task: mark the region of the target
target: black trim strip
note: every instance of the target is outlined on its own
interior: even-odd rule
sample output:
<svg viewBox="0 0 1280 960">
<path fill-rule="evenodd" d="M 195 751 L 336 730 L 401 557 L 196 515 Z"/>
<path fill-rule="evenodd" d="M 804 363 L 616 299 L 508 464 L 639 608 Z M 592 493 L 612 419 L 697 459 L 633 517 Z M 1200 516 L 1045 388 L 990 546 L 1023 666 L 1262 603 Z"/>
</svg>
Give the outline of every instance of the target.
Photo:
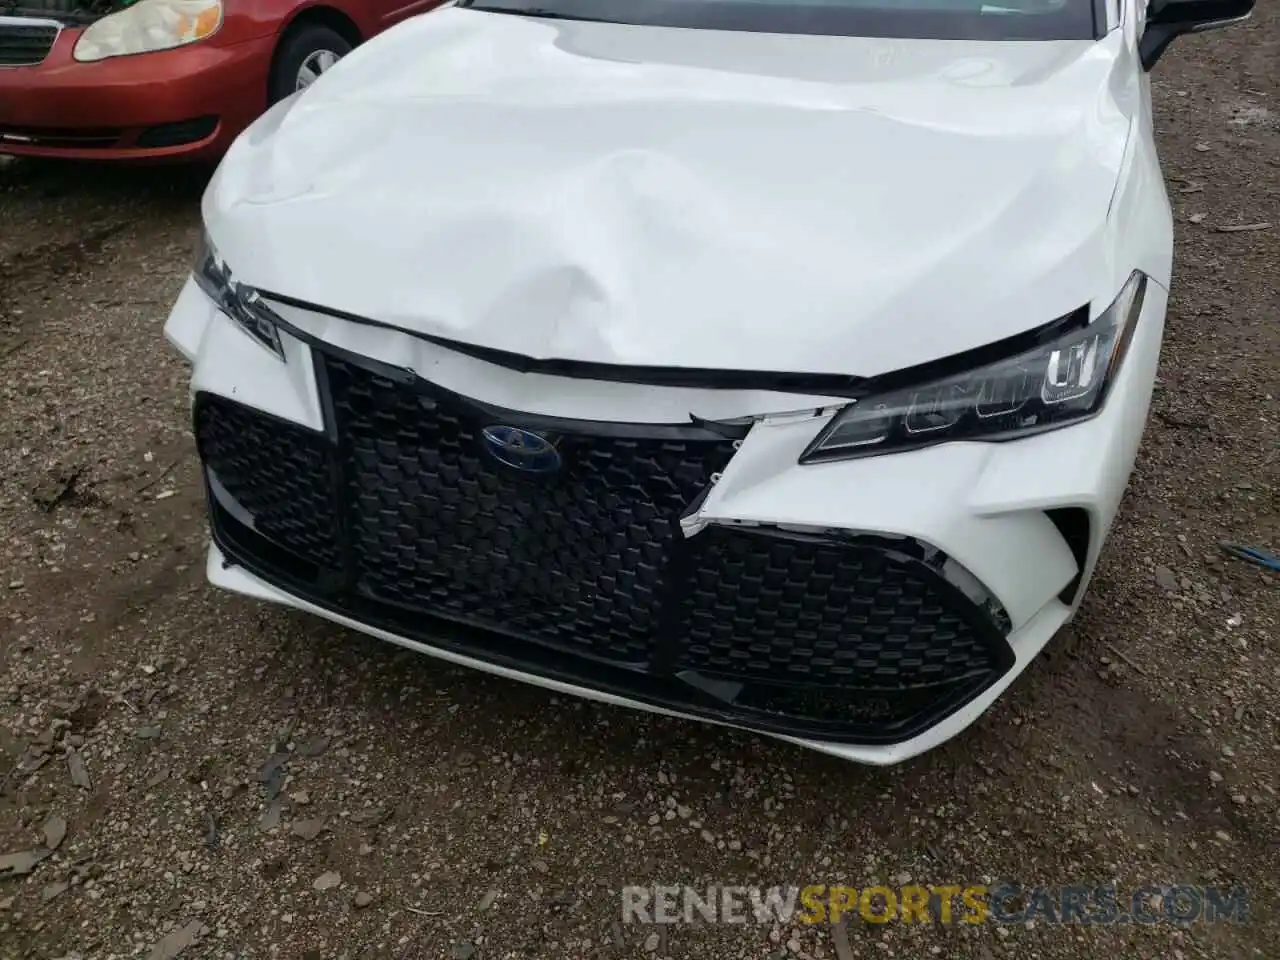
<svg viewBox="0 0 1280 960">
<path fill-rule="evenodd" d="M 551 358 L 541 359 L 422 333 L 260 289 L 260 297 L 303 310 L 322 314 L 359 324 L 397 332 L 485 362 L 523 373 L 654 386 L 725 390 L 751 390 L 854 399 L 954 375 L 1025 352 L 1089 324 L 1088 305 L 1033 329 L 972 349 L 874 377 L 834 374 L 822 374 L 731 369 L 626 365 Z M 303 330 L 271 310 L 275 323 L 301 341 L 366 363 L 375 362 L 336 347 Z M 418 376 L 409 371 L 381 364 L 386 369 Z"/>
<path fill-rule="evenodd" d="M 1092 11 L 1094 30 L 1094 39 L 1101 39 L 1106 36 L 1109 31 L 1107 23 L 1107 4 L 1108 0 L 1093 0 L 1092 7 Z"/>
<path fill-rule="evenodd" d="M 397 332 L 494 365 L 522 373 L 533 373 L 560 377 L 655 386 L 734 390 L 756 390 L 838 397 L 857 397 L 865 394 L 861 386 L 867 380 L 853 375 L 788 373 L 706 368 L 624 365 L 561 359 L 541 359 L 428 334 L 307 302 L 266 290 L 259 290 L 261 297 L 299 309 L 326 315 L 358 324 Z M 292 335 L 309 344 L 322 344 L 327 349 L 337 349 L 330 344 L 299 328 L 272 310 L 275 323 Z"/>
<path fill-rule="evenodd" d="M 1077 573 L 1059 594 L 1058 598 L 1063 604 L 1071 606 L 1077 598 L 1078 589 L 1084 574 L 1092 537 L 1092 521 L 1088 510 L 1082 507 L 1066 507 L 1047 510 L 1046 514 L 1069 547 L 1077 564 Z"/>
<path fill-rule="evenodd" d="M 608 2 L 597 0 L 460 0 L 459 7 L 485 12 L 552 19 L 660 27 L 777 34 L 888 38 L 999 41 L 1089 39 L 1093 13 L 1079 0 L 1063 5 L 1044 4 L 1041 9 L 1012 14 L 984 13 L 977 3 L 953 9 L 911 5 L 906 9 L 892 4 L 872 5 L 862 3 L 838 4 L 784 0 L 751 0 L 747 2 L 689 2 L 685 0 L 631 0 Z"/>
<path fill-rule="evenodd" d="M 1070 313 L 1031 330 L 955 354 L 867 379 L 865 383 L 870 389 L 867 396 L 929 383 L 961 374 L 1002 361 L 1055 341 L 1071 331 L 1087 327 L 1089 323 L 1089 307 L 1085 305 Z"/>
<path fill-rule="evenodd" d="M 551 433 L 577 433 L 611 437 L 644 439 L 706 441 L 745 438 L 751 427 L 751 422 L 740 423 L 697 420 L 686 423 L 661 423 L 598 421 L 559 417 L 510 410 L 456 393 L 422 377 L 411 369 L 397 367 L 343 349 L 305 334 L 305 341 L 313 347 L 318 385 L 325 405 L 326 424 L 331 438 L 338 440 L 324 361 L 324 354 L 391 381 L 399 386 L 438 400 L 469 408 L 478 420 L 488 419 L 495 422 Z"/>
<path fill-rule="evenodd" d="M 340 496 L 340 491 L 346 488 L 346 470 L 350 452 L 344 445 L 338 431 L 338 418 L 327 371 L 320 352 L 312 350 L 311 355 L 319 402 L 325 427 L 324 432 L 330 447 L 329 466 L 329 497 L 332 513 L 337 529 L 337 546 L 343 570 L 339 579 L 343 593 L 348 592 L 348 585 L 356 582 L 356 561 L 352 548 L 351 523 L 348 511 Z"/>
</svg>

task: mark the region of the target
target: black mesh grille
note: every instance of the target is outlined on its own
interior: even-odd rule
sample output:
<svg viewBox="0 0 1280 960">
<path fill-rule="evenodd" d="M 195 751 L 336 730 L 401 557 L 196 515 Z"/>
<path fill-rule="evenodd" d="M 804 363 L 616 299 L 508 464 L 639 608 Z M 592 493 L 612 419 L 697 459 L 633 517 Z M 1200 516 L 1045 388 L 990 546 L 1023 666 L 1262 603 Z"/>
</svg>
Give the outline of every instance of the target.
<svg viewBox="0 0 1280 960">
<path fill-rule="evenodd" d="M 218 118 L 214 115 L 168 123 L 147 128 L 139 134 L 136 146 L 150 148 L 159 148 L 189 144 L 202 140 L 212 135 L 217 128 Z"/>
<path fill-rule="evenodd" d="M 473 409 L 405 386 L 334 359 L 327 371 L 341 441 L 348 449 L 349 530 L 358 589 L 372 597 L 409 607 L 426 608 L 620 661 L 642 663 L 650 661 L 661 605 L 660 591 L 682 512 L 733 454 L 731 440 L 640 439 L 564 434 L 556 442 L 564 467 L 551 477 L 528 477 L 501 464 L 486 453 L 479 433 L 491 421 Z"/>
<path fill-rule="evenodd" d="M 10 22 L 0 23 L 0 66 L 22 66 L 39 64 L 46 58 L 58 34 L 58 27 L 39 23 Z"/>
<path fill-rule="evenodd" d="M 954 681 L 992 670 L 994 663 L 987 645 L 974 631 L 971 616 L 962 616 L 924 565 L 887 550 L 794 536 L 766 535 L 711 526 L 690 541 L 694 573 L 681 609 L 680 631 L 686 638 L 681 665 L 709 673 L 850 688 L 911 688 Z"/>
<path fill-rule="evenodd" d="M 254 520 L 254 527 L 266 538 L 320 565 L 337 566 L 340 560 L 334 507 L 332 461 L 329 446 L 320 434 L 280 421 L 233 402 L 203 394 L 196 411 L 196 436 L 200 455 L 214 476 L 211 481 L 220 484 Z"/>
<path fill-rule="evenodd" d="M 1013 655 L 993 619 L 940 575 L 913 541 L 841 540 L 712 525 L 686 539 L 678 523 L 732 459 L 735 440 L 695 426 L 650 427 L 540 420 L 486 408 L 403 373 L 317 351 L 316 371 L 331 433 L 313 432 L 206 393 L 196 397 L 196 431 L 214 497 L 214 534 L 229 556 L 308 599 L 367 623 L 493 662 L 675 708 L 780 731 L 870 742 L 898 741 L 954 710 L 1009 669 Z M 495 460 L 482 433 L 495 424 L 519 425 L 553 441 L 561 466 L 546 474 L 525 474 Z"/>
</svg>

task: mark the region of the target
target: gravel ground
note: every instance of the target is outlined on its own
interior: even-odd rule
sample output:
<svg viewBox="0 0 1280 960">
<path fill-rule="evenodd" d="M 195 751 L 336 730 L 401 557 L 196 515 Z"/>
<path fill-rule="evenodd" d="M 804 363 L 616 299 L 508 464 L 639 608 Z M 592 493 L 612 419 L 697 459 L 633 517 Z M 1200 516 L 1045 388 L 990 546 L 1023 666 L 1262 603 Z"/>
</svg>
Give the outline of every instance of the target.
<svg viewBox="0 0 1280 960">
<path fill-rule="evenodd" d="M 536 689 L 442 666 L 308 618 L 212 591 L 201 579 L 206 529 L 186 408 L 186 368 L 161 339 L 162 320 L 186 270 L 198 217 L 199 171 L 120 172 L 29 163 L 0 163 L 0 856 L 36 850 L 26 863 L 0 859 L 0 897 L 0 956 L 31 957 L 734 957 L 1211 958 L 1275 956 L 1280 768 L 1280 595 L 1275 577 L 1218 553 L 1223 538 L 1280 548 L 1277 476 L 1280 441 L 1280 9 L 1266 5 L 1250 26 L 1180 43 L 1157 72 L 1158 129 L 1178 221 L 1177 274 L 1162 370 L 1142 454 L 1091 594 L 1077 621 L 995 709 L 956 743 L 888 772 L 856 767 L 756 737 L 561 699 Z M 1247 924 L 1118 926 L 853 924 L 844 931 L 794 925 L 620 927 L 620 888 L 624 883 L 900 883 L 914 882 L 1201 883 L 1247 885 L 1253 914 Z"/>
</svg>

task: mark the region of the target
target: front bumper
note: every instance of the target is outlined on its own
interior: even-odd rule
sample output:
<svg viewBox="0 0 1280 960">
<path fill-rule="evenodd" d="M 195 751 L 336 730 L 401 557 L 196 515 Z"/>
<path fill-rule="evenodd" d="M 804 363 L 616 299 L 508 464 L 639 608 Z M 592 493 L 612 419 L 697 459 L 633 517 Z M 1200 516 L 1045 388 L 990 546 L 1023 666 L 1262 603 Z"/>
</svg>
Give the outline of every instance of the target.
<svg viewBox="0 0 1280 960">
<path fill-rule="evenodd" d="M 296 337 L 284 332 L 285 365 L 246 336 L 189 283 L 166 325 L 167 336 L 194 362 L 193 391 L 201 452 L 208 465 L 214 535 L 208 574 L 216 585 L 305 609 L 396 643 L 467 665 L 589 698 L 757 730 L 852 760 L 894 763 L 942 743 L 974 721 L 1072 615 L 1114 515 L 1142 432 L 1162 334 L 1165 292 L 1153 284 L 1129 354 L 1102 413 L 1087 423 L 1009 444 L 952 444 L 881 458 L 799 467 L 795 458 L 822 424 L 794 417 L 758 424 L 726 448 L 713 438 L 666 474 L 614 477 L 626 457 L 597 443 L 577 456 L 598 466 L 590 483 L 563 494 L 518 492 L 467 452 L 465 426 L 443 437 L 415 420 L 423 410 L 442 418 L 454 399 L 395 371 L 430 369 L 449 380 L 449 361 L 407 335 L 326 318 Z M 566 384 L 560 397 L 495 367 L 480 381 L 466 380 L 504 423 L 514 407 L 561 419 L 579 404 L 566 434 L 592 420 L 679 422 L 653 413 L 664 400 L 628 403 L 623 387 L 587 403 L 580 384 Z M 672 554 L 650 551 L 651 510 L 679 502 L 685 523 Z M 451 542 L 468 510 L 473 531 L 489 517 L 485 544 Z M 666 438 L 656 452 L 629 438 L 637 455 L 656 463 L 690 438 Z M 540 553 L 528 554 L 525 534 L 560 540 Z M 428 501 L 453 518 L 447 525 L 420 509 Z M 694 460 L 706 471 L 705 495 L 689 496 L 700 482 Z M 480 574 L 494 578 L 482 591 L 474 586 Z M 337 521 L 315 523 L 331 508 Z M 508 403 L 523 388 L 527 403 Z"/>
<path fill-rule="evenodd" d="M 72 53 L 82 29 L 62 29 L 46 59 L 37 65 L 0 68 L 0 154 L 63 159 L 148 161 L 213 159 L 223 154 L 235 137 L 265 109 L 267 82 L 274 38 L 270 36 L 225 45 L 213 40 L 171 50 L 80 64 Z"/>
</svg>

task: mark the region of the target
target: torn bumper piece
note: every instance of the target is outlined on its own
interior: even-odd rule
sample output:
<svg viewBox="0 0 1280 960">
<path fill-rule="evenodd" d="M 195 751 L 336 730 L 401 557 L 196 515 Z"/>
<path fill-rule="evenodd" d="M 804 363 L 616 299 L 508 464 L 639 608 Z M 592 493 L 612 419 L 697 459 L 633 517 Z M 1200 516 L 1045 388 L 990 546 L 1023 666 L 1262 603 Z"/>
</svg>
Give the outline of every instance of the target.
<svg viewBox="0 0 1280 960">
<path fill-rule="evenodd" d="M 459 393 L 443 365 L 431 381 L 382 360 L 405 348 L 394 331 L 347 331 L 345 346 L 367 334 L 364 354 L 283 331 L 283 364 L 188 289 L 180 298 L 166 332 L 195 363 L 192 416 L 208 488 L 214 538 L 208 576 L 218 585 L 311 611 L 418 651 L 588 698 L 756 730 L 861 762 L 894 763 L 941 743 L 975 720 L 1072 614 L 1067 587 L 1087 579 L 1141 433 L 1104 415 L 1077 427 L 1010 445 L 956 444 L 857 462 L 799 466 L 795 458 L 821 424 L 785 419 L 741 427 L 577 418 L 516 411 Z M 1034 485 L 1004 489 L 987 474 L 1016 447 L 1056 445 L 1078 431 L 1093 432 L 1109 464 L 1104 471 L 1057 470 L 1050 486 L 1093 479 L 1066 499 L 1093 520 L 1079 557 L 1048 515 L 1063 497 L 1039 499 Z M 563 469 L 543 475 L 508 470 L 485 450 L 483 431 L 495 423 L 554 436 Z M 508 396 L 497 369 L 478 392 Z M 1022 452 L 1001 471 L 1016 485 Z"/>
</svg>

